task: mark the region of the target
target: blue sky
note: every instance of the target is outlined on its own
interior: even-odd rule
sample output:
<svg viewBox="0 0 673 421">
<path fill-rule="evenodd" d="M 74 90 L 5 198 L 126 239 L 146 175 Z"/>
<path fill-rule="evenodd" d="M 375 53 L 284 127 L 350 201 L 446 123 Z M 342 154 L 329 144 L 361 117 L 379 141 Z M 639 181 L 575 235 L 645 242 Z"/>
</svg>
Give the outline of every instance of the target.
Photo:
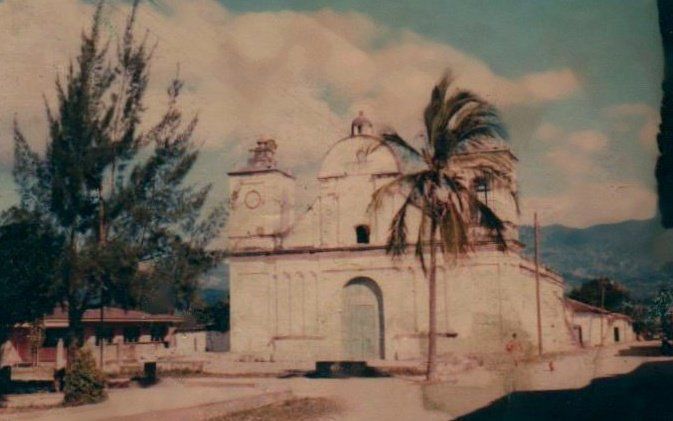
<svg viewBox="0 0 673 421">
<path fill-rule="evenodd" d="M 433 83 L 447 66 L 453 69 L 460 85 L 477 91 L 498 104 L 511 131 L 513 148 L 521 160 L 519 178 L 526 222 L 533 210 L 541 213 L 543 222 L 579 226 L 654 216 L 655 206 L 653 171 L 662 63 L 655 0 L 513 1 L 273 1 L 155 0 L 143 7 L 139 22 L 159 43 L 150 105 L 161 104 L 160 94 L 178 61 L 187 83 L 185 110 L 200 112 L 204 153 L 194 179 L 214 181 L 216 195 L 226 196 L 226 172 L 240 163 L 257 135 L 270 135 L 280 140 L 282 162 L 299 176 L 305 197 L 299 201 L 308 204 L 313 189 L 311 180 L 328 145 L 343 135 L 355 111 L 363 108 L 375 123 L 393 126 L 409 137 L 418 132 L 421 109 Z M 0 107 L 0 152 L 6 158 L 11 151 L 7 128 L 14 113 L 31 129 L 36 148 L 44 141 L 41 131 L 42 93 L 49 95 L 54 75 L 76 51 L 78 31 L 86 25 L 90 5 L 72 0 L 44 3 L 27 0 L 0 1 L 0 28 L 1 41 L 0 56 L 8 56 L 12 64 L 0 65 L 0 80 L 10 82 L 8 99 Z M 11 203 L 10 160 L 0 160 L 0 201 Z M 107 11 L 112 30 L 123 15 L 123 4 L 115 3 Z"/>
</svg>

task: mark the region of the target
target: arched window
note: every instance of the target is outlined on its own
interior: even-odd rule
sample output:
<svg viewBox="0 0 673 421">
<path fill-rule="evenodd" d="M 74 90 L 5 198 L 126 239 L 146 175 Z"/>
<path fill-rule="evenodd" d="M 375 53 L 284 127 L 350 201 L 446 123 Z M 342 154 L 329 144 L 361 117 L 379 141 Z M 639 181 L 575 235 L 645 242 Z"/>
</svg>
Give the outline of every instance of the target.
<svg viewBox="0 0 673 421">
<path fill-rule="evenodd" d="M 369 244 L 370 240 L 369 238 L 370 234 L 370 230 L 368 226 L 366 225 L 359 225 L 355 227 L 356 235 L 356 240 L 358 244 Z"/>
<path fill-rule="evenodd" d="M 475 192 L 477 197 L 480 201 L 488 206 L 489 197 L 489 193 L 491 190 L 491 178 L 488 174 L 484 176 L 480 176 L 475 178 L 473 182 Z"/>
<path fill-rule="evenodd" d="M 489 198 L 491 190 L 491 177 L 488 173 L 481 176 L 475 177 L 473 181 L 473 189 L 475 193 L 478 200 L 487 206 L 490 206 L 489 202 Z M 480 223 L 481 219 L 481 215 L 479 211 L 475 211 L 474 215 L 472 215 L 472 219 L 474 223 Z"/>
</svg>

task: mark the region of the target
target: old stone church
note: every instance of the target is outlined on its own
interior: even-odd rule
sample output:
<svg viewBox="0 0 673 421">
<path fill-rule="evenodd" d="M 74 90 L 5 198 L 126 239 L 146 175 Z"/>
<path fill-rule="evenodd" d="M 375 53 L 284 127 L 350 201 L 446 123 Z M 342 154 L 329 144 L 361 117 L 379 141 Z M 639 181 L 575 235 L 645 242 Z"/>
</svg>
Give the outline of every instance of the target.
<svg viewBox="0 0 673 421">
<path fill-rule="evenodd" d="M 401 193 L 393 194 L 375 213 L 368 209 L 373 192 L 405 171 L 407 165 L 401 153 L 382 144 L 368 120 L 361 115 L 353 122 L 357 127 L 350 136 L 336 141 L 325 156 L 317 176 L 319 187 L 318 196 L 307 211 L 295 216 L 295 179 L 275 161 L 276 142 L 262 139 L 253 150 L 247 166 L 230 173 L 232 211 L 229 219 L 231 326 L 231 345 L 234 352 L 274 360 L 392 359 L 420 359 L 427 348 L 428 310 L 428 288 L 426 279 L 413 252 L 395 261 L 384 250 L 391 220 L 403 197 Z M 476 146 L 464 147 L 455 160 L 465 177 L 471 178 L 475 191 L 506 223 L 507 252 L 498 251 L 489 234 L 476 227 L 471 232 L 478 237 L 474 251 L 455 262 L 441 262 L 438 272 L 438 353 L 501 352 L 514 333 L 531 354 L 538 349 L 535 265 L 520 254 L 524 245 L 518 241 L 518 212 L 510 192 L 516 185 L 516 158 L 503 140 L 489 139 Z M 571 317 L 564 303 L 564 283 L 562 277 L 543 267 L 540 273 L 540 301 L 542 345 L 545 352 L 566 350 L 574 346 Z M 506 182 L 479 176 L 475 170 L 484 154 L 492 154 L 508 164 Z M 410 239 L 416 238 L 418 215 L 411 215 L 408 221 Z"/>
</svg>

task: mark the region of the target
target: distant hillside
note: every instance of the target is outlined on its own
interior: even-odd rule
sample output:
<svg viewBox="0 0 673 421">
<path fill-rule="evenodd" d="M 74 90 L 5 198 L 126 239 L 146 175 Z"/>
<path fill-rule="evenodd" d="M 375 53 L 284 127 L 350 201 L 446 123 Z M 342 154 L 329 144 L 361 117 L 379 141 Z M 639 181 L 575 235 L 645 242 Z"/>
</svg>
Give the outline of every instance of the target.
<svg viewBox="0 0 673 421">
<path fill-rule="evenodd" d="M 638 221 L 634 220 L 612 224 L 598 225 L 581 229 L 555 225 L 541 227 L 541 259 L 544 264 L 562 273 L 571 286 L 578 285 L 584 280 L 596 277 L 605 276 L 620 282 L 627 286 L 635 296 L 641 297 L 654 293 L 662 283 L 673 283 L 673 230 L 664 230 L 656 219 Z M 520 230 L 521 241 L 528 245 L 524 252 L 532 257 L 533 251 L 533 227 L 523 225 Z"/>
<path fill-rule="evenodd" d="M 201 297 L 207 305 L 211 305 L 216 303 L 220 301 L 226 300 L 228 297 L 228 291 L 220 289 L 209 288 L 205 288 L 201 290 Z"/>
<path fill-rule="evenodd" d="M 208 304 L 213 304 L 228 296 L 229 282 L 229 267 L 225 262 L 216 268 L 210 271 L 203 277 L 201 287 L 201 298 Z"/>
</svg>

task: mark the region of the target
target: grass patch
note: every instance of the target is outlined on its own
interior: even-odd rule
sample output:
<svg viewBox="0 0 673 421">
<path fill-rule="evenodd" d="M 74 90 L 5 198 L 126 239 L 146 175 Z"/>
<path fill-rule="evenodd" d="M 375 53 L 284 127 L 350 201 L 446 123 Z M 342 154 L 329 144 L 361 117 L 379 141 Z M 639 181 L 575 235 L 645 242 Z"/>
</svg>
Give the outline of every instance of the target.
<svg viewBox="0 0 673 421">
<path fill-rule="evenodd" d="M 209 419 L 209 421 L 260 421 L 265 420 L 288 421 L 308 421 L 339 413 L 341 409 L 337 403 L 329 399 L 323 398 L 297 398 L 252 409 L 233 413 Z"/>
</svg>

